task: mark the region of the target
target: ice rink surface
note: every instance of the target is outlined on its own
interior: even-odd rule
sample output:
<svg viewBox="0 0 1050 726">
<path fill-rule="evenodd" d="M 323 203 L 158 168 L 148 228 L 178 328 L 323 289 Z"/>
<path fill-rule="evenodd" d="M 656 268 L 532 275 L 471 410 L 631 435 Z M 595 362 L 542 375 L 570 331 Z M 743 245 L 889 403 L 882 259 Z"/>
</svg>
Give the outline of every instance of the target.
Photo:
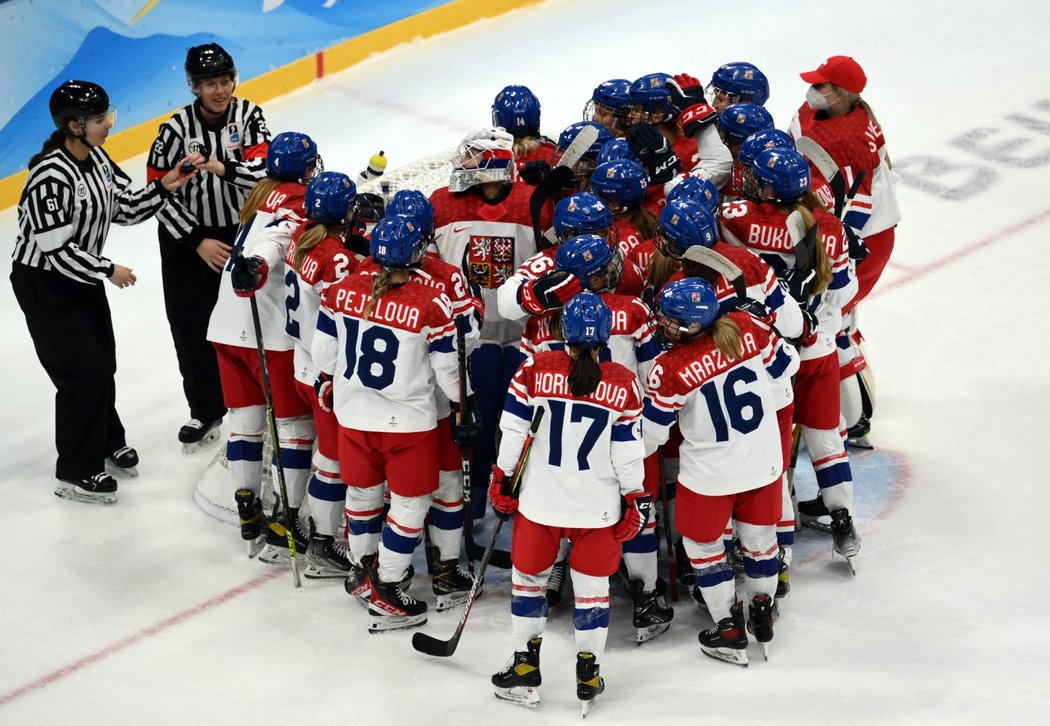
<svg viewBox="0 0 1050 726">
<path fill-rule="evenodd" d="M 773 91 L 768 107 L 784 129 L 807 89 L 797 74 L 840 52 L 856 57 L 870 76 L 866 97 L 880 118 L 901 182 L 902 213 L 893 260 L 860 317 L 879 386 L 873 451 L 855 458 L 858 527 L 864 541 L 856 579 L 831 554 L 830 540 L 806 531 L 769 660 L 742 670 L 701 657 L 695 634 L 710 623 L 686 599 L 678 603 L 671 633 L 636 648 L 627 597 L 615 585 L 612 624 L 602 672 L 608 684 L 587 721 L 595 723 L 1045 723 L 1050 716 L 1047 538 L 1050 510 L 1046 464 L 1048 271 L 1042 246 L 1050 232 L 1050 73 L 1041 29 L 1050 28 L 1050 5 L 1040 2 L 816 2 L 791 4 L 594 0 L 555 0 L 428 41 L 411 44 L 266 105 L 270 130 L 305 130 L 319 143 L 327 168 L 356 175 L 374 151 L 384 149 L 393 168 L 457 143 L 465 132 L 488 123 L 491 99 L 507 83 L 526 83 L 540 96 L 547 135 L 578 119 L 592 88 L 604 79 L 684 70 L 706 81 L 715 67 L 730 60 L 751 60 L 768 74 Z M 154 222 L 113 230 L 105 253 L 135 270 L 140 282 L 128 291 L 107 286 L 118 341 L 118 408 L 142 462 L 138 480 L 121 480 L 118 505 L 94 508 L 53 497 L 53 389 L 39 365 L 9 284 L 0 285 L 4 391 L 0 524 L 7 552 L 0 565 L 0 724 L 238 724 L 565 723 L 580 719 L 573 686 L 574 647 L 569 606 L 553 612 L 544 638 L 542 705 L 533 712 L 495 700 L 488 680 L 510 654 L 508 574 L 495 571 L 453 658 L 439 662 L 412 651 L 409 631 L 370 637 L 365 612 L 349 601 L 338 580 L 292 589 L 289 573 L 246 560 L 237 530 L 204 516 L 193 503 L 194 484 L 213 452 L 183 457 L 174 435 L 187 416 L 163 308 Z M 431 615 L 425 631 L 443 639 L 452 633 L 459 611 Z M 17 232 L 14 209 L 0 213 L 0 230 L 10 249 Z M 433 604 L 428 577 L 419 574 L 411 590 Z M 122 165 L 141 184 L 144 156 Z"/>
</svg>

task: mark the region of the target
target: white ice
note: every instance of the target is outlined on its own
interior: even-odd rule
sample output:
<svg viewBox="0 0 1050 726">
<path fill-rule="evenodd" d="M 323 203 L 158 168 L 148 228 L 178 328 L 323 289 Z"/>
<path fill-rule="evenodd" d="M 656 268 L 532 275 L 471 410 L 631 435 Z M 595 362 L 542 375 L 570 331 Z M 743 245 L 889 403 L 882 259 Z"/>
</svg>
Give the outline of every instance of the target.
<svg viewBox="0 0 1050 726">
<path fill-rule="evenodd" d="M 466 130 L 488 123 L 491 99 L 505 83 L 526 83 L 540 96 L 548 135 L 576 120 L 592 88 L 606 78 L 685 70 L 705 80 L 724 61 L 748 59 L 767 71 L 774 89 L 769 107 L 782 128 L 802 100 L 806 85 L 796 75 L 836 53 L 853 54 L 870 75 L 868 99 L 876 110 L 901 171 L 927 178 L 927 188 L 900 187 L 904 217 L 890 269 L 863 310 L 863 327 L 880 388 L 873 452 L 903 464 L 886 486 L 893 503 L 859 518 L 863 547 L 855 579 L 830 554 L 830 543 L 810 532 L 768 660 L 743 671 L 701 657 L 695 634 L 709 623 L 684 598 L 669 635 L 636 649 L 626 599 L 614 586 L 613 624 L 602 669 L 608 685 L 587 721 L 598 723 L 801 723 L 1029 723 L 1050 721 L 1047 531 L 1050 521 L 1045 436 L 1050 395 L 1046 363 L 1049 278 L 1042 249 L 1050 222 L 1050 74 L 1044 34 L 1050 27 L 1050 6 L 1042 2 L 881 2 L 735 3 L 610 0 L 555 0 L 425 42 L 413 43 L 266 105 L 271 130 L 305 130 L 319 142 L 328 167 L 355 175 L 379 148 L 395 167 L 456 143 Z M 0 286 L 0 325 L 4 334 L 1 538 L 0 724 L 484 723 L 561 723 L 579 719 L 573 684 L 573 642 L 568 608 L 553 614 L 544 640 L 542 706 L 531 712 L 493 699 L 489 679 L 510 654 L 507 573 L 495 573 L 453 658 L 439 662 L 412 651 L 409 633 L 369 636 L 364 611 L 349 601 L 338 581 L 292 589 L 289 574 L 245 559 L 237 531 L 203 515 L 193 503 L 194 484 L 211 455 L 182 456 L 174 435 L 187 416 L 163 308 L 154 222 L 112 232 L 106 253 L 136 270 L 140 283 L 126 291 L 108 287 L 118 341 L 118 407 L 142 462 L 138 480 L 120 480 L 120 503 L 104 509 L 53 497 L 53 396 L 8 285 Z M 432 614 L 425 631 L 442 638 L 452 633 L 458 614 Z M 934 186 L 979 190 L 961 201 L 941 199 Z M 17 214 L 0 212 L 1 235 L 13 245 Z M 123 164 L 140 183 L 144 177 L 144 156 Z M 430 599 L 428 578 L 420 574 L 412 590 Z M 858 456 L 858 497 L 868 477 Z"/>
</svg>

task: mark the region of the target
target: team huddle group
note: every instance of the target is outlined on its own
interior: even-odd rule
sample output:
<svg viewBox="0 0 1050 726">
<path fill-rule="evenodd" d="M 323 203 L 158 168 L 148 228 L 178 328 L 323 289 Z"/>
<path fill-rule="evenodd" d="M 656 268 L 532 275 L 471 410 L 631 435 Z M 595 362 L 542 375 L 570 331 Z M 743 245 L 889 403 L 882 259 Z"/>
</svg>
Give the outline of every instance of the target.
<svg viewBox="0 0 1050 726">
<path fill-rule="evenodd" d="M 577 121 L 552 140 L 540 134 L 540 102 L 526 86 L 507 86 L 492 102 L 492 125 L 468 134 L 453 154 L 448 184 L 431 192 L 385 187 L 323 168 L 318 147 L 306 133 L 284 132 L 270 138 L 259 113 L 210 149 L 171 142 L 149 162 L 158 178 L 194 152 L 192 178 L 172 194 L 189 200 L 210 174 L 202 160 L 218 158 L 227 177 L 240 178 L 239 226 L 206 333 L 216 352 L 228 427 L 230 491 L 250 553 L 268 562 L 288 562 L 290 544 L 305 555 L 307 577 L 344 579 L 347 593 L 367 608 L 370 633 L 426 623 L 428 604 L 409 593 L 412 554 L 423 540 L 437 611 L 466 604 L 479 549 L 471 531 L 487 500 L 501 519 L 512 517 L 511 661 L 491 678 L 498 697 L 527 706 L 538 703 L 540 645 L 545 621 L 571 579 L 577 653 L 577 694 L 586 707 L 605 687 L 599 671 L 609 625 L 610 576 L 630 591 L 638 643 L 668 632 L 674 613 L 665 591 L 683 583 L 714 624 L 698 635 L 704 655 L 745 666 L 750 634 L 767 655 L 780 599 L 787 595 L 796 516 L 830 533 L 832 547 L 853 567 L 861 543 L 853 523 L 852 478 L 846 441 L 864 445 L 875 394 L 860 348 L 855 306 L 870 290 L 888 260 L 898 214 L 881 130 L 860 94 L 867 78 L 853 59 L 837 55 L 801 78 L 812 85 L 788 133 L 774 128 L 765 74 L 749 62 L 723 64 L 706 86 L 692 76 L 657 73 L 599 84 Z M 263 512 L 263 443 L 271 400 L 280 470 L 279 512 Z M 790 477 L 801 440 L 810 455 L 820 493 L 813 501 L 795 502 Z M 190 88 L 210 77 L 237 78 L 226 51 L 212 45 Z M 667 536 L 672 573 L 658 577 L 658 532 Z M 217 433 L 216 419 L 199 421 L 197 442 Z M 834 171 L 820 170 L 818 154 L 834 159 Z"/>
</svg>

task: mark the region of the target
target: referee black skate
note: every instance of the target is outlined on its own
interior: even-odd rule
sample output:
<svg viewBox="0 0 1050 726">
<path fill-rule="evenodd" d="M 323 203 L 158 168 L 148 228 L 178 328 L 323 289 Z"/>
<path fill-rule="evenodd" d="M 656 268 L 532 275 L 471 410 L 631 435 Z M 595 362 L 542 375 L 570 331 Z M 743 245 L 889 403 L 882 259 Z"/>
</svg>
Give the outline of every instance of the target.
<svg viewBox="0 0 1050 726">
<path fill-rule="evenodd" d="M 55 398 L 58 496 L 85 502 L 115 503 L 117 484 L 105 467 L 135 476 L 139 454 L 126 443 L 124 428 L 115 408 L 116 344 L 103 279 L 122 289 L 135 284 L 136 277 L 132 270 L 101 255 L 111 223 L 133 225 L 153 216 L 169 193 L 197 174 L 196 165 L 205 161 L 200 154 L 184 156 L 175 168 L 136 191 L 130 188 L 131 179 L 101 149 L 115 121 L 115 112 L 104 89 L 87 81 L 66 81 L 51 94 L 49 108 L 56 129 L 29 163 L 28 178 L 18 206 L 19 234 L 13 253 L 11 282 L 40 362 L 58 391 Z"/>
<path fill-rule="evenodd" d="M 186 153 L 200 152 L 207 160 L 200 167 L 201 174 L 168 199 L 157 215 L 165 306 L 191 418 L 181 429 L 178 436 L 187 454 L 219 438 L 219 424 L 226 413 L 215 352 L 206 337 L 209 320 L 217 299 L 221 271 L 228 261 L 237 230 L 239 209 L 255 183 L 265 175 L 265 160 L 270 136 L 260 106 L 233 96 L 238 76 L 232 57 L 219 45 L 212 43 L 190 48 L 185 61 L 186 80 L 196 99 L 162 124 L 147 160 L 148 179 L 158 178 L 175 167 Z"/>
</svg>

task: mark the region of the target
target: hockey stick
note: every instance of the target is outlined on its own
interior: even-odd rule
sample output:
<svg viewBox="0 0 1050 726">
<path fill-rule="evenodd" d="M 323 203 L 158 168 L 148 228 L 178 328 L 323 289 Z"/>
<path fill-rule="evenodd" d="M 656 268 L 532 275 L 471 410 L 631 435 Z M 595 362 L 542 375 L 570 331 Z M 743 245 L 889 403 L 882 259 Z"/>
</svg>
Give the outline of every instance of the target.
<svg viewBox="0 0 1050 726">
<path fill-rule="evenodd" d="M 670 526 L 670 518 L 669 501 L 662 450 L 658 448 L 656 453 L 658 465 L 659 487 L 659 493 L 663 508 L 664 516 L 663 526 L 667 556 L 668 568 L 669 591 L 672 602 L 678 602 L 677 566 Z"/>
<path fill-rule="evenodd" d="M 505 518 L 499 517 L 474 577 L 474 581 L 456 629 L 452 636 L 446 640 L 441 640 L 420 632 L 414 634 L 412 640 L 413 648 L 422 653 L 437 657 L 449 657 L 453 655 L 457 647 L 493 551 Z M 536 432 L 542 420 L 545 408 L 537 407 L 533 415 L 532 421 L 516 466 L 510 481 L 504 480 L 504 493 L 516 497 Z"/>
<path fill-rule="evenodd" d="M 846 185 L 845 180 L 838 166 L 824 148 L 811 138 L 803 136 L 795 140 L 796 149 L 808 159 L 824 177 L 832 191 L 835 200 L 834 212 L 837 217 L 841 215 L 845 203 L 846 193 Z"/>
<path fill-rule="evenodd" d="M 556 166 L 535 189 L 532 194 L 529 205 L 537 251 L 541 251 L 555 245 L 557 240 L 552 240 L 545 235 L 542 226 L 542 209 L 547 202 L 555 200 L 561 190 L 570 185 L 574 178 L 573 168 L 598 138 L 598 129 L 592 126 L 584 126 L 564 153 Z"/>
<path fill-rule="evenodd" d="M 285 526 L 294 587 L 302 587 L 298 566 L 296 545 L 295 543 L 284 470 L 281 459 L 280 449 L 269 378 L 261 328 L 260 317 L 256 298 L 253 293 L 249 297 L 260 362 L 260 368 L 269 429 L 272 443 L 273 458 L 277 471 L 281 498 L 284 504 Z"/>
<path fill-rule="evenodd" d="M 473 515 L 471 497 L 471 475 L 470 468 L 471 452 L 469 444 L 460 444 L 461 466 L 463 481 L 463 530 L 467 555 L 468 570 L 472 575 L 474 571 L 475 546 L 473 527 Z M 467 377 L 466 344 L 465 339 L 468 322 L 464 316 L 457 316 L 456 321 L 456 339 L 458 351 L 459 401 L 458 421 L 461 426 L 465 418 L 468 395 L 467 390 Z"/>
<path fill-rule="evenodd" d="M 711 269 L 730 282 L 737 296 L 741 298 L 747 298 L 746 285 L 741 269 L 725 257 L 712 249 L 699 245 L 693 245 L 686 250 L 684 258 L 703 265 Z"/>
<path fill-rule="evenodd" d="M 795 424 L 793 428 L 792 443 L 789 460 L 789 465 L 786 475 L 786 481 L 788 486 L 793 507 L 793 511 L 796 531 L 800 530 L 801 522 L 798 509 L 797 496 L 794 485 L 795 473 L 801 438 L 801 425 Z"/>
</svg>

